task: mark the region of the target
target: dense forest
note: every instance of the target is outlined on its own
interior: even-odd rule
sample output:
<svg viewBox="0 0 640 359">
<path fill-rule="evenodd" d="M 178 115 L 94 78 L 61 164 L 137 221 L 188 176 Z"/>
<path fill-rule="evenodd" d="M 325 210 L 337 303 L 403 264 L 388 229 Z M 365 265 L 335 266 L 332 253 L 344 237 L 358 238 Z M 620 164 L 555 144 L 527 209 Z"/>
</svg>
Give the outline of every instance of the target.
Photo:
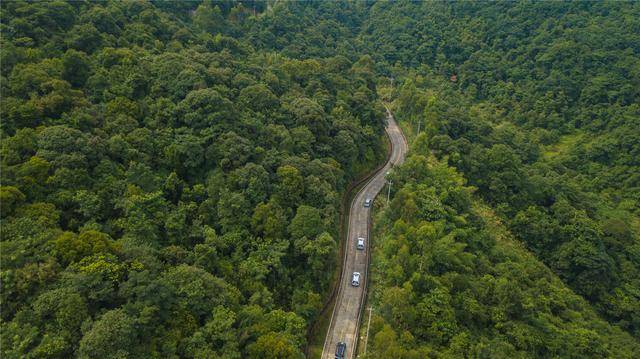
<svg viewBox="0 0 640 359">
<path fill-rule="evenodd" d="M 406 163 L 394 171 L 392 178 L 397 190 L 390 203 L 375 218 L 372 290 L 373 318 L 369 330 L 368 353 L 372 357 L 426 358 L 431 357 L 456 358 L 521 358 L 532 357 L 589 358 L 634 358 L 640 351 L 640 343 L 620 328 L 611 325 L 598 316 L 585 300 L 573 292 L 543 264 L 519 245 L 490 208 L 474 198 L 475 188 L 468 186 L 462 174 L 445 162 L 437 160 L 430 151 L 430 138 L 425 132 L 417 137 Z"/>
<path fill-rule="evenodd" d="M 400 185 L 389 208 L 379 218 L 382 241 L 373 256 L 376 292 L 371 303 L 381 308 L 371 335 L 377 355 L 383 356 L 397 350 L 406 350 L 406 356 L 422 357 L 427 355 L 491 357 L 638 357 L 640 350 L 640 105 L 640 8 L 637 3 L 430 3 L 376 3 L 362 34 L 389 76 L 398 78 L 398 85 L 386 93 L 409 134 L 421 130 L 409 162 L 395 174 Z M 544 262 L 561 281 L 546 271 L 539 261 Z M 523 244 L 526 252 L 513 245 L 513 238 Z M 583 302 L 563 284 L 588 301 Z"/>
<path fill-rule="evenodd" d="M 0 5 L 0 149 L 1 311 L 0 356 L 8 358 L 35 357 L 224 357 L 287 358 L 303 356 L 307 329 L 319 317 L 337 260 L 340 201 L 346 185 L 384 159 L 382 101 L 388 102 L 413 145 L 407 163 L 393 171 L 392 203 L 375 203 L 370 306 L 374 307 L 367 357 L 595 357 L 633 358 L 640 355 L 640 2 L 627 2 L 193 1 L 159 1 L 47 2 L 3 1 Z"/>
<path fill-rule="evenodd" d="M 534 6 L 504 8 L 505 4 L 479 8 L 469 4 L 446 6 L 436 12 L 425 6 L 393 8 L 393 13 L 424 11 L 425 27 L 441 30 L 444 35 L 472 27 L 474 36 L 484 39 L 476 50 L 463 48 L 448 54 L 446 48 L 456 37 L 443 36 L 436 48 L 441 56 L 439 61 L 430 62 L 427 55 L 417 60 L 434 67 L 422 67 L 411 73 L 397 91 L 397 109 L 400 115 L 417 126 L 419 121 L 428 135 L 428 147 L 434 155 L 460 171 L 486 203 L 493 207 L 510 229 L 534 254 L 551 268 L 572 288 L 591 302 L 607 319 L 640 338 L 640 182 L 640 32 L 640 7 L 635 4 L 616 3 L 611 5 L 538 3 Z M 437 15 L 450 11 L 461 18 L 460 24 L 439 22 Z M 509 47 L 501 31 L 506 31 L 515 37 Z M 447 81 L 437 81 L 435 74 L 443 70 Z M 385 34 L 397 33 L 398 29 L 380 29 Z M 455 57 L 461 53 L 469 53 L 468 58 Z M 470 13 L 481 14 L 473 22 Z M 456 74 L 456 83 L 450 80 L 449 74 Z"/>
<path fill-rule="evenodd" d="M 177 2 L 2 2 L 2 358 L 94 356 L 102 358 L 179 357 L 301 357 L 307 326 L 318 315 L 336 258 L 340 195 L 350 180 L 385 157 L 381 142 L 383 118 L 370 58 L 336 56 L 296 59 L 252 45 L 250 34 L 266 4 L 247 2 L 195 3 Z"/>
</svg>

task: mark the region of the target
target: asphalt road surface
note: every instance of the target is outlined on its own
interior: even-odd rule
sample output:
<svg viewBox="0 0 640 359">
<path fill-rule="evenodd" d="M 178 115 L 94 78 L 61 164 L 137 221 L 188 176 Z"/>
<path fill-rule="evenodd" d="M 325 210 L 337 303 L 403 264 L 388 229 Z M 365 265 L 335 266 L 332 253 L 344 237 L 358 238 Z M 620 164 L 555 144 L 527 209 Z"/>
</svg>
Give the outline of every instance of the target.
<svg viewBox="0 0 640 359">
<path fill-rule="evenodd" d="M 402 163 L 407 150 L 406 140 L 390 112 L 387 111 L 387 123 L 386 130 L 392 145 L 392 153 L 389 160 L 383 168 L 372 177 L 356 195 L 350 206 L 348 234 L 345 251 L 344 263 L 335 305 L 323 349 L 322 358 L 334 359 L 337 342 L 345 342 L 347 347 L 345 358 L 353 358 L 355 353 L 361 309 L 364 304 L 368 271 L 370 208 L 364 207 L 364 203 L 367 198 L 374 199 L 379 192 L 385 187 L 386 181 L 385 176 L 392 166 Z M 360 272 L 360 286 L 356 287 L 351 285 L 352 276 L 353 272 Z M 358 236 L 366 239 L 365 250 L 356 250 L 356 243 Z"/>
</svg>

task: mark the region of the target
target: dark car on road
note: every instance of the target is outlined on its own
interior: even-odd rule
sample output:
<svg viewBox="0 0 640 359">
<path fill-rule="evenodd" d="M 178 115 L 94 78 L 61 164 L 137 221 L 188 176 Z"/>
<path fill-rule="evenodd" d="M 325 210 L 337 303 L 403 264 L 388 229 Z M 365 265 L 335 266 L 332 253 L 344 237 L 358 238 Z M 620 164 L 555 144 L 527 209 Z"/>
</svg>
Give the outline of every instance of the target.
<svg viewBox="0 0 640 359">
<path fill-rule="evenodd" d="M 341 359 L 345 358 L 346 352 L 346 343 L 342 342 L 339 342 L 336 347 L 335 359 Z"/>
</svg>

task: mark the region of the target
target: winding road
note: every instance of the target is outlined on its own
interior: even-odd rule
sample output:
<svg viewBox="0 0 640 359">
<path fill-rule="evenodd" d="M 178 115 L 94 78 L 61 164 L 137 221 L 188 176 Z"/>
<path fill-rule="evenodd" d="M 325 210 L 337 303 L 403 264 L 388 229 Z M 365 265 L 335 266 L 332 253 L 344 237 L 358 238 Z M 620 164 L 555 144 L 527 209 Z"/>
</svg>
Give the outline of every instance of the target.
<svg viewBox="0 0 640 359">
<path fill-rule="evenodd" d="M 350 206 L 348 230 L 348 237 L 345 242 L 345 253 L 340 282 L 335 304 L 323 348 L 322 358 L 334 359 L 337 342 L 345 342 L 347 347 L 345 358 L 353 358 L 356 348 L 361 310 L 364 303 L 367 288 L 369 257 L 370 248 L 369 243 L 369 236 L 371 208 L 364 207 L 364 203 L 367 198 L 373 199 L 382 190 L 386 183 L 385 175 L 390 168 L 403 162 L 407 149 L 407 142 L 391 113 L 387 109 L 387 125 L 385 129 L 392 145 L 392 152 L 388 161 L 363 187 L 355 196 Z M 351 286 L 351 281 L 353 272 L 361 272 L 360 287 Z M 356 242 L 358 237 L 366 238 L 364 250 L 356 250 Z"/>
</svg>

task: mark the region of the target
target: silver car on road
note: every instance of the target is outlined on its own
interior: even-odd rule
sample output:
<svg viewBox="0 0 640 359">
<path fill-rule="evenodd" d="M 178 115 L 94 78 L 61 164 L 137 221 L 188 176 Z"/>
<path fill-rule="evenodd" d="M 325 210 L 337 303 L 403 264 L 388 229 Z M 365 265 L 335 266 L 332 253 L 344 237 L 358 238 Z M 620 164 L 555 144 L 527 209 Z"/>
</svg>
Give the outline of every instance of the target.
<svg viewBox="0 0 640 359">
<path fill-rule="evenodd" d="M 360 285 L 360 273 L 358 272 L 353 272 L 352 281 L 352 286 L 357 287 Z"/>
</svg>

